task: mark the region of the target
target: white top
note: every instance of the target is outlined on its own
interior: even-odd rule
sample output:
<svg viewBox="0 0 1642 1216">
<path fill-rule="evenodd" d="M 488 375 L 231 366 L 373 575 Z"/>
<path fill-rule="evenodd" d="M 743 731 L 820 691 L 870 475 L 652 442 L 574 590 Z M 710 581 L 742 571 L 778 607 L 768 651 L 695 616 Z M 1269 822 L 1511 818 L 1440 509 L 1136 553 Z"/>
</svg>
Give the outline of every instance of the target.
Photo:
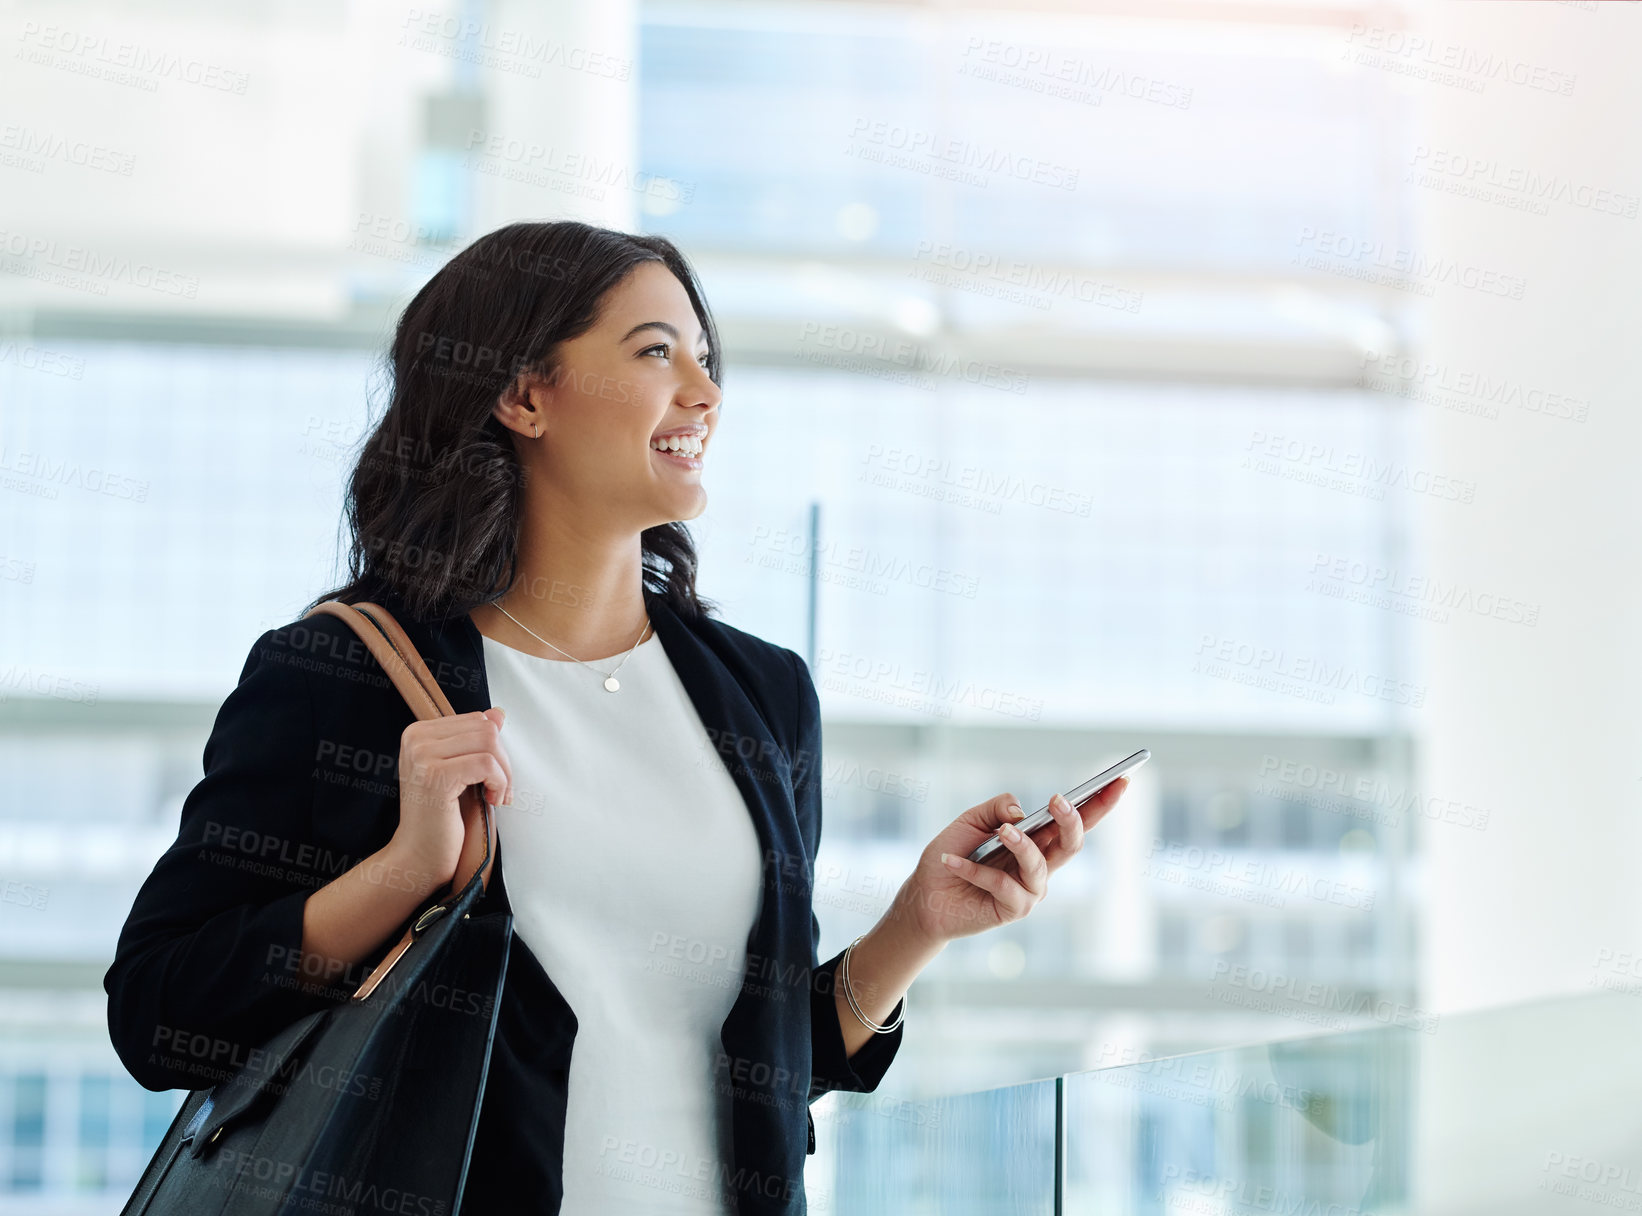
<svg viewBox="0 0 1642 1216">
<path fill-rule="evenodd" d="M 602 687 L 619 656 L 592 661 L 597 672 L 572 661 L 541 658 L 483 638 L 491 703 L 508 711 L 501 738 L 513 771 L 513 804 L 497 808 L 497 830 L 516 937 L 534 954 L 578 1018 L 568 1082 L 561 1216 L 617 1213 L 720 1216 L 735 1209 L 721 1191 L 732 1161 L 728 1080 L 717 1069 L 723 1023 L 739 993 L 748 939 L 759 912 L 762 870 L 756 825 L 659 640 L 652 632 L 620 667 L 618 693 Z"/>
</svg>

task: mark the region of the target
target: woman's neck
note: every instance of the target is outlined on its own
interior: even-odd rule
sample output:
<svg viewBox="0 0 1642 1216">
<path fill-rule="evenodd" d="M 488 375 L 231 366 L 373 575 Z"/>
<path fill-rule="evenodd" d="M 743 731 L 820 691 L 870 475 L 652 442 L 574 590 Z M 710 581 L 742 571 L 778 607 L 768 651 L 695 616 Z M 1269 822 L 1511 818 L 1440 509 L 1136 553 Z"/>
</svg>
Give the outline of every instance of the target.
<svg viewBox="0 0 1642 1216">
<path fill-rule="evenodd" d="M 483 635 L 504 644 L 546 658 L 569 661 L 554 646 L 585 662 L 626 653 L 638 640 L 648 618 L 642 591 L 642 549 L 638 535 L 626 539 L 603 543 L 566 537 L 521 539 L 519 576 L 499 601 L 477 607 L 469 614 Z M 532 633 L 552 643 L 552 647 L 541 644 Z"/>
</svg>

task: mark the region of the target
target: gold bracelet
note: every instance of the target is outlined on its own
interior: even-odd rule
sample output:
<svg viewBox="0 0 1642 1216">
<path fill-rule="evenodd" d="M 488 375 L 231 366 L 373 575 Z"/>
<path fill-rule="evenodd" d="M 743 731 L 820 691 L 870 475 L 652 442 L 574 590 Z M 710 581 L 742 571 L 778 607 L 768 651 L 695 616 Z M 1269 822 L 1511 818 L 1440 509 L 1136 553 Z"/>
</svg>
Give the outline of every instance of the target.
<svg viewBox="0 0 1642 1216">
<path fill-rule="evenodd" d="M 838 969 L 844 991 L 852 1012 L 862 1024 L 875 1033 L 888 1033 L 900 1026 L 906 1012 L 905 997 L 900 1001 L 901 1011 L 894 1022 L 884 1025 L 876 1024 L 864 1015 L 852 991 L 848 969 L 850 954 L 854 947 L 865 935 L 861 934 L 845 950 Z"/>
</svg>

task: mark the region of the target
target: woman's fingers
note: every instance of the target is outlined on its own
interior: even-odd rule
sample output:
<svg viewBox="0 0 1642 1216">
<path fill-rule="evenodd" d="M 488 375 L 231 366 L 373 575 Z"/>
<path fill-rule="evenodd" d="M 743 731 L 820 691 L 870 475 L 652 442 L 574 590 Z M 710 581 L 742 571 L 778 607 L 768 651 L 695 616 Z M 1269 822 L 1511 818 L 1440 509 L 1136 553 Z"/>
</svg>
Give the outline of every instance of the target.
<svg viewBox="0 0 1642 1216">
<path fill-rule="evenodd" d="M 499 738 L 502 710 L 496 709 L 482 713 L 477 712 L 439 719 L 425 720 L 429 730 L 427 738 L 418 741 L 415 752 L 418 763 L 445 761 L 472 754 L 494 755 L 506 775 L 507 783 L 501 803 L 511 803 L 512 782 L 511 763 Z"/>
<path fill-rule="evenodd" d="M 1017 799 L 1007 792 L 967 810 L 959 819 L 969 827 L 990 835 L 994 832 L 1015 861 L 1014 867 L 971 862 L 965 854 L 942 853 L 942 862 L 956 876 L 990 895 L 1003 922 L 1023 918 L 1045 897 L 1052 872 L 1083 848 L 1087 832 L 1113 807 L 1129 784 L 1121 777 L 1075 807 L 1060 793 L 1051 798 L 1050 811 L 1057 832 L 1041 846 L 1014 826 L 1023 816 Z"/>
<path fill-rule="evenodd" d="M 506 776 L 506 784 L 500 805 L 512 805 L 513 779 L 510 760 L 498 735 L 493 750 Z M 494 707 L 484 712 L 484 716 L 495 722 L 499 730 L 505 722 L 505 710 L 498 707 Z"/>
<path fill-rule="evenodd" d="M 1088 799 L 1077 808 L 1086 827 L 1093 827 L 1116 803 L 1129 786 L 1129 778 L 1120 777 Z"/>
<path fill-rule="evenodd" d="M 464 724 L 450 728 L 448 733 L 431 733 L 425 742 L 426 753 L 429 758 L 441 759 L 489 748 L 490 744 L 498 739 L 498 727 L 487 719 L 476 723 Z"/>
<path fill-rule="evenodd" d="M 1026 914 L 1032 903 L 1031 895 L 1016 879 L 996 867 L 976 863 L 956 854 L 946 854 L 946 863 L 955 875 L 988 892 L 1009 915 L 1005 919 L 1018 919 Z"/>
<path fill-rule="evenodd" d="M 1046 894 L 1049 871 L 1045 857 L 1036 843 L 1012 824 L 1004 824 L 999 830 L 999 836 L 1006 848 L 1015 856 L 1020 872 L 1019 884 L 1039 900 Z"/>
<path fill-rule="evenodd" d="M 1050 869 L 1055 869 L 1080 850 L 1084 842 L 1085 828 L 1081 814 L 1058 792 L 1052 799 L 1050 805 L 1058 833 L 1052 847 L 1053 855 L 1048 858 Z"/>
<path fill-rule="evenodd" d="M 486 800 L 493 805 L 500 805 L 509 787 L 508 776 L 495 756 L 487 753 L 471 753 L 447 761 L 444 773 L 454 787 L 456 797 L 470 785 L 482 783 L 485 787 Z"/>
<path fill-rule="evenodd" d="M 959 816 L 959 820 L 987 834 L 991 834 L 1001 823 L 1015 821 L 1025 816 L 1019 805 L 1019 799 L 1011 793 L 1004 792 L 965 811 Z"/>
</svg>

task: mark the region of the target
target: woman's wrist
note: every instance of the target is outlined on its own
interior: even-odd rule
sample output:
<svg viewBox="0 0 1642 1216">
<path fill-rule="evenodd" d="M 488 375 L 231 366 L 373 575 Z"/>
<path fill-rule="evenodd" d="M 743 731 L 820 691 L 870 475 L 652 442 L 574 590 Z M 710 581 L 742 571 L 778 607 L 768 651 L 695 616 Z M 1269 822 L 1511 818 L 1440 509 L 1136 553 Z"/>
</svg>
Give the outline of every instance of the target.
<svg viewBox="0 0 1642 1216">
<path fill-rule="evenodd" d="M 422 843 L 397 831 L 384 848 L 367 860 L 363 867 L 363 876 L 398 890 L 414 890 L 418 902 L 449 884 L 454 878 L 456 859 L 430 859 L 431 853 Z"/>
<path fill-rule="evenodd" d="M 942 950 L 950 939 L 930 927 L 939 909 L 926 906 L 929 896 L 924 887 L 915 881 L 915 876 L 910 876 L 902 884 L 874 931 L 881 930 L 903 950 L 911 954 L 932 958 Z"/>
<path fill-rule="evenodd" d="M 897 913 L 894 905 L 870 930 L 848 948 L 849 972 L 846 989 L 841 959 L 834 974 L 835 1001 L 847 1055 L 852 1055 L 880 1031 L 866 1024 L 870 1021 L 878 1026 L 899 1025 L 894 1011 L 918 974 L 944 948 L 945 942 L 928 936 L 913 919 Z"/>
<path fill-rule="evenodd" d="M 893 906 L 884 916 L 850 948 L 850 989 L 856 999 L 874 1020 L 882 1021 L 869 1006 L 878 1006 L 877 994 L 887 986 L 903 993 L 912 980 L 944 949 L 946 942 L 930 936 L 908 917 L 895 915 Z M 888 1016 L 898 998 L 876 1013 Z"/>
</svg>

